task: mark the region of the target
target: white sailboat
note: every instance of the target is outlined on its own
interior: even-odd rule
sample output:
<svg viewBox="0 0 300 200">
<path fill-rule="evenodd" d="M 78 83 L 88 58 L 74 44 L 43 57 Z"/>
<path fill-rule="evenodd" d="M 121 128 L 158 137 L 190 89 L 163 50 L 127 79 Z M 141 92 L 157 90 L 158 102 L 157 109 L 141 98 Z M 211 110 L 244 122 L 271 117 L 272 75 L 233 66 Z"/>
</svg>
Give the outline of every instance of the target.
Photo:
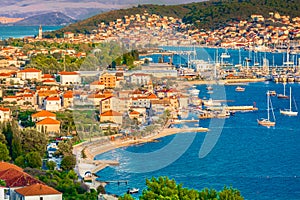
<svg viewBox="0 0 300 200">
<path fill-rule="evenodd" d="M 270 98 L 269 91 L 267 93 L 267 119 L 263 118 L 261 119 L 257 119 L 258 124 L 264 126 L 270 127 L 271 126 L 275 126 L 276 122 L 275 121 L 275 116 L 273 110 L 272 103 Z M 271 108 L 271 109 L 273 116 L 274 121 L 271 121 L 270 118 L 270 106 Z"/>
<path fill-rule="evenodd" d="M 296 111 L 292 111 L 292 101 L 291 103 L 292 97 L 292 91 L 290 86 L 290 105 L 289 109 L 281 110 L 280 109 L 280 114 L 286 115 L 289 116 L 297 116 L 298 114 L 298 112 Z"/>
<path fill-rule="evenodd" d="M 286 84 L 284 84 L 284 94 L 278 94 L 277 97 L 283 99 L 288 99 L 289 98 L 286 94 Z"/>
</svg>

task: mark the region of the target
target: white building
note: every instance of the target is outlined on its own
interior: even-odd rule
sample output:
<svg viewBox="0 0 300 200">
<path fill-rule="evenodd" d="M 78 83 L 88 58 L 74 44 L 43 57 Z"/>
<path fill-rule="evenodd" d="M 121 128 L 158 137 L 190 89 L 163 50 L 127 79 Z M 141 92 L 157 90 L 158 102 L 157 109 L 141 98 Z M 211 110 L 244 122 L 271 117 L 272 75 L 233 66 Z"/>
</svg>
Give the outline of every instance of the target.
<svg viewBox="0 0 300 200">
<path fill-rule="evenodd" d="M 130 78 L 130 82 L 136 84 L 140 85 L 144 85 L 148 84 L 151 79 L 150 75 L 149 74 L 139 73 L 135 73 L 131 75 Z"/>
<path fill-rule="evenodd" d="M 45 104 L 45 108 L 47 111 L 51 111 L 55 112 L 60 110 L 61 108 L 61 101 L 60 97 L 48 97 L 45 99 L 44 106 Z"/>
<path fill-rule="evenodd" d="M 4 122 L 12 120 L 11 119 L 11 112 L 9 108 L 0 108 L 0 122 Z"/>
<path fill-rule="evenodd" d="M 76 72 L 61 72 L 59 73 L 60 75 L 60 83 L 63 85 L 71 85 L 80 84 L 81 82 L 80 74 Z"/>
<path fill-rule="evenodd" d="M 32 68 L 26 68 L 28 69 L 21 70 L 17 72 L 17 78 L 19 78 L 23 80 L 28 80 L 26 79 L 35 80 L 41 80 L 42 72 L 39 70 Z"/>
</svg>

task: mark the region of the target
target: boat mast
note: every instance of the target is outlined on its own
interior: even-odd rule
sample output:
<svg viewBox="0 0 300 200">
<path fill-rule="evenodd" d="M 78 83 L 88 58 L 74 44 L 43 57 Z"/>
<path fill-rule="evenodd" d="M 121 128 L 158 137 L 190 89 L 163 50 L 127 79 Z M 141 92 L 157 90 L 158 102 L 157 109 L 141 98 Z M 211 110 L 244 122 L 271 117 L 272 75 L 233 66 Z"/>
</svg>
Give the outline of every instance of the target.
<svg viewBox="0 0 300 200">
<path fill-rule="evenodd" d="M 291 105 L 292 107 L 291 102 L 292 104 L 291 99 L 292 94 L 291 87 L 290 88 L 290 113 L 292 110 Z"/>
<path fill-rule="evenodd" d="M 269 106 L 270 100 L 269 98 L 271 98 L 269 96 L 270 94 L 268 90 L 267 95 L 267 117 L 268 121 L 270 121 L 270 117 L 269 108 L 270 104 Z"/>
</svg>

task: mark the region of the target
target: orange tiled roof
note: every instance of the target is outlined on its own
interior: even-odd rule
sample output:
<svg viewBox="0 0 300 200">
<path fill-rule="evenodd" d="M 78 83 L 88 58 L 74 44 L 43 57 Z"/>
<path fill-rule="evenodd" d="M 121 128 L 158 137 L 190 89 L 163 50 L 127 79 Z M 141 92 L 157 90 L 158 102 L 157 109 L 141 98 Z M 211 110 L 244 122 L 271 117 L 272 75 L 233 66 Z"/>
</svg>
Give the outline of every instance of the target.
<svg viewBox="0 0 300 200">
<path fill-rule="evenodd" d="M 60 194 L 62 193 L 58 191 L 53 188 L 43 184 L 37 183 L 38 184 L 33 184 L 33 185 L 18 189 L 14 190 L 18 193 L 24 196 L 29 196 L 46 195 Z"/>
<path fill-rule="evenodd" d="M 65 92 L 66 93 L 62 96 L 65 98 L 73 98 L 73 92 L 72 91 L 69 91 Z"/>
<path fill-rule="evenodd" d="M 56 117 L 56 113 L 55 115 L 54 113 L 44 110 L 41 111 L 37 113 L 33 114 L 32 115 L 33 118 L 44 117 Z"/>
<path fill-rule="evenodd" d="M 23 172 L 13 168 L 9 168 L 9 169 L 2 171 L 0 171 L 0 179 L 4 180 L 6 182 L 6 186 L 9 187 L 23 187 L 29 185 L 35 184 L 36 183 L 40 183 L 40 181 Z"/>
<path fill-rule="evenodd" d="M 6 112 L 9 111 L 11 110 L 8 108 L 6 108 L 0 107 L 0 111 Z M 1 168 L 0 167 L 0 169 L 1 169 Z"/>
<path fill-rule="evenodd" d="M 52 124 L 50 125 L 56 124 L 60 124 L 60 121 L 52 119 L 53 118 L 46 118 L 36 123 L 36 125 L 49 125 Z"/>
<path fill-rule="evenodd" d="M 40 70 L 33 68 L 29 68 L 25 69 L 20 71 L 21 72 L 42 72 Z"/>
<path fill-rule="evenodd" d="M 59 73 L 61 75 L 78 75 L 78 73 L 76 72 L 67 72 L 64 71 Z"/>
<path fill-rule="evenodd" d="M 23 169 L 13 164 L 6 162 L 0 161 L 0 171 L 3 171 L 11 168 L 19 171 L 23 171 Z"/>
<path fill-rule="evenodd" d="M 140 113 L 136 111 L 133 111 L 128 114 L 132 115 L 139 115 Z"/>
<path fill-rule="evenodd" d="M 47 97 L 46 100 L 49 101 L 57 101 L 61 99 L 58 97 Z"/>
<path fill-rule="evenodd" d="M 41 77 L 44 78 L 50 78 L 50 79 L 55 77 L 51 76 L 53 75 L 47 74 L 45 74 Z"/>
<path fill-rule="evenodd" d="M 101 116 L 122 116 L 122 113 L 117 112 L 112 110 L 108 110 L 110 111 L 107 111 L 101 114 Z"/>
<path fill-rule="evenodd" d="M 105 85 L 105 84 L 99 81 L 95 81 L 91 83 L 89 84 L 91 85 Z"/>
</svg>

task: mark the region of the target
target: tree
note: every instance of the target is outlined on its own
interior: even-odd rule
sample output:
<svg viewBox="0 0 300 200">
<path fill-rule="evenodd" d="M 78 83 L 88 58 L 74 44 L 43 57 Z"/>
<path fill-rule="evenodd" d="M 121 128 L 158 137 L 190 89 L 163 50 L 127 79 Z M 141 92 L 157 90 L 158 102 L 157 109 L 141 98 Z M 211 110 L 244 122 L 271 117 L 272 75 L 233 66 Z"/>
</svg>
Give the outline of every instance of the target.
<svg viewBox="0 0 300 200">
<path fill-rule="evenodd" d="M 0 142 L 4 144 L 8 143 L 7 142 L 5 136 L 1 131 L 0 134 Z"/>
<path fill-rule="evenodd" d="M 29 129 L 22 131 L 20 135 L 21 139 L 21 143 L 24 154 L 25 153 L 33 152 L 37 152 L 41 155 L 39 156 L 43 156 L 46 149 L 47 141 L 47 136 L 43 133 L 37 131 L 33 129 Z"/>
<path fill-rule="evenodd" d="M 69 156 L 66 156 L 62 159 L 61 164 L 61 168 L 64 170 L 71 170 L 75 167 L 76 163 L 76 158 L 72 155 L 67 155 Z"/>
<path fill-rule="evenodd" d="M 51 160 L 46 162 L 46 166 L 48 170 L 54 170 L 56 166 L 56 163 L 53 161 Z"/>
<path fill-rule="evenodd" d="M 9 150 L 8 150 L 6 145 L 0 142 L 0 161 L 8 161 L 12 158 L 9 156 Z"/>
<path fill-rule="evenodd" d="M 72 149 L 73 151 L 72 142 L 69 140 L 65 141 L 63 141 L 58 144 L 58 149 L 57 154 L 61 155 L 68 156 L 72 155 Z"/>
<path fill-rule="evenodd" d="M 21 155 L 22 156 L 17 157 L 14 162 L 16 165 L 22 168 L 25 168 L 26 167 L 25 158 L 25 157 Z"/>
<path fill-rule="evenodd" d="M 27 154 L 26 153 L 25 160 L 26 166 L 32 168 L 41 168 L 42 166 L 42 159 L 39 152 L 31 152 Z"/>
</svg>

